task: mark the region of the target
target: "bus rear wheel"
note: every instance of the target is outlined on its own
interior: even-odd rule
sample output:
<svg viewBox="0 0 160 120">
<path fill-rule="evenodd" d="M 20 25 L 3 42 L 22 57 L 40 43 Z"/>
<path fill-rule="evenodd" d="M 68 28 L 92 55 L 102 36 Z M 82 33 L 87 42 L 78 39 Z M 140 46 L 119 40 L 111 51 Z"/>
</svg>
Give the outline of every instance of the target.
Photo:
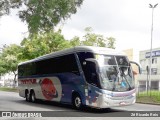
<svg viewBox="0 0 160 120">
<path fill-rule="evenodd" d="M 33 90 L 30 95 L 30 101 L 32 102 L 36 102 L 35 92 Z"/>
<path fill-rule="evenodd" d="M 30 100 L 30 96 L 28 90 L 25 94 L 26 101 L 29 102 Z"/>
<path fill-rule="evenodd" d="M 75 109 L 81 109 L 82 107 L 82 101 L 80 95 L 76 94 L 73 96 L 73 98 L 72 102 Z"/>
</svg>

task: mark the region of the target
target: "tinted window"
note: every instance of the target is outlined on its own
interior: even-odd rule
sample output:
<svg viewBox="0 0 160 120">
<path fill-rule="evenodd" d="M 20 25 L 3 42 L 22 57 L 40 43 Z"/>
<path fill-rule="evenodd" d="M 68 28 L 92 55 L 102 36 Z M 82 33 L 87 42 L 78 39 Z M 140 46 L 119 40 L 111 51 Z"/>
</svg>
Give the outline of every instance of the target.
<svg viewBox="0 0 160 120">
<path fill-rule="evenodd" d="M 36 73 L 36 64 L 34 63 L 30 63 L 26 64 L 18 66 L 18 73 L 19 77 L 28 76 L 35 75 Z"/>
<path fill-rule="evenodd" d="M 116 65 L 116 64 L 114 56 L 106 56 L 105 54 L 104 59 L 104 64 L 107 65 Z"/>
<path fill-rule="evenodd" d="M 116 56 L 116 59 L 118 63 L 118 65 L 127 66 L 129 66 L 129 63 L 126 57 L 122 56 Z"/>
<path fill-rule="evenodd" d="M 94 58 L 94 54 L 89 52 L 79 52 L 78 54 L 77 52 L 82 68 L 82 69 L 84 73 L 86 80 L 88 83 L 92 83 L 98 86 L 99 86 L 98 77 L 96 71 L 96 67 L 95 63 L 85 61 L 85 59 L 90 58 Z"/>
<path fill-rule="evenodd" d="M 75 73 L 79 73 L 77 64 L 74 54 L 70 55 L 67 55 L 59 57 L 49 59 L 41 61 L 39 61 L 36 63 L 37 65 L 36 64 L 37 68 L 37 74 L 46 74 L 59 73 L 70 72 Z"/>
<path fill-rule="evenodd" d="M 81 52 L 77 53 L 81 66 L 84 73 L 86 79 L 89 84 L 90 82 L 90 80 L 88 78 L 88 69 L 87 71 L 88 67 L 85 65 L 87 64 L 83 64 L 86 62 L 85 59 L 90 58 L 94 58 L 94 57 L 93 53 L 87 52 Z"/>
<path fill-rule="evenodd" d="M 85 59 L 90 58 L 94 58 L 94 54 L 89 52 L 80 52 L 76 54 L 78 55 L 81 65 L 82 65 L 82 68 L 83 70 L 83 66 L 82 63 L 83 64 L 84 61 L 85 63 Z"/>
<path fill-rule="evenodd" d="M 79 72 L 76 60 L 74 54 L 69 54 L 71 55 L 67 55 L 59 57 L 48 59 L 40 61 L 38 61 L 34 63 L 30 63 L 22 65 L 21 64 L 18 68 L 18 73 L 19 77 L 29 76 L 36 75 L 50 74 L 57 73 L 71 72 L 72 73 L 79 74 Z"/>
</svg>

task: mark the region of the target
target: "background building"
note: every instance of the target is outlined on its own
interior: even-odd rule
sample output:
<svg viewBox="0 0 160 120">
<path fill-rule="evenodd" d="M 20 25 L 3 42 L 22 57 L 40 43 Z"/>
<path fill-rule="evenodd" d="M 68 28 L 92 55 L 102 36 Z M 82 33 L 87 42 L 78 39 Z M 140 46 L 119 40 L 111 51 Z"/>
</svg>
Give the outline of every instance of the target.
<svg viewBox="0 0 160 120">
<path fill-rule="evenodd" d="M 149 83 L 149 71 L 150 67 L 149 69 L 150 63 L 150 50 L 146 50 L 142 51 L 139 52 L 139 60 L 142 67 L 142 74 L 138 76 L 138 81 L 139 89 L 140 87 L 141 91 L 143 90 L 147 90 L 147 80 L 149 84 L 150 82 L 150 89 L 155 90 L 160 90 L 160 48 L 155 48 L 154 50 L 153 48 L 152 54 L 151 69 L 151 80 Z"/>
<path fill-rule="evenodd" d="M 2 79 L 1 75 L 0 78 L 0 87 L 3 86 L 4 86 L 4 79 Z"/>
<path fill-rule="evenodd" d="M 0 76 L 0 86 L 10 87 L 17 86 L 18 86 L 17 82 L 15 86 L 14 81 L 14 74 L 12 73 L 8 73 L 2 76 Z"/>
</svg>

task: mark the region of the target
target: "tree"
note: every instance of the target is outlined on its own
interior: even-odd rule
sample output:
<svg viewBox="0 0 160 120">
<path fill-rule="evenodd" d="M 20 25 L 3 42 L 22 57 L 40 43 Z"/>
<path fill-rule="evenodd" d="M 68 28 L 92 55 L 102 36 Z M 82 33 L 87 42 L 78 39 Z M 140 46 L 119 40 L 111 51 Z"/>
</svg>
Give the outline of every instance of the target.
<svg viewBox="0 0 160 120">
<path fill-rule="evenodd" d="M 7 8 L 9 8 L 8 4 L 9 6 L 8 0 L 1 0 L 0 3 L 0 18 L 3 14 L 4 15 L 9 13 L 9 9 Z"/>
<path fill-rule="evenodd" d="M 105 47 L 106 46 L 105 42 L 107 41 L 102 35 L 96 34 L 92 32 L 92 28 L 91 27 L 87 27 L 86 29 L 85 27 L 85 31 L 86 33 L 83 38 L 84 38 L 84 42 L 83 40 L 82 43 L 83 45 L 92 46 L 96 46 Z"/>
<path fill-rule="evenodd" d="M 108 40 L 108 48 L 112 48 L 115 49 L 115 43 L 116 39 L 112 37 L 107 38 Z"/>
<path fill-rule="evenodd" d="M 115 38 L 112 37 L 106 38 L 102 35 L 94 33 L 93 34 L 93 29 L 90 27 L 86 27 L 85 30 L 86 33 L 85 34 L 83 37 L 83 40 L 80 40 L 79 36 L 78 38 L 77 36 L 70 40 L 71 47 L 72 46 L 77 46 L 81 45 L 92 46 L 107 47 L 110 48 L 115 49 L 115 40 L 116 42 Z"/>
<path fill-rule="evenodd" d="M 72 47 L 79 46 L 81 45 L 81 41 L 79 37 L 76 36 L 74 37 L 70 40 L 70 44 Z"/>
<path fill-rule="evenodd" d="M 12 44 L 8 46 L 4 46 L 2 49 L 2 51 L 0 54 L 0 75 L 11 72 L 14 74 L 14 83 L 16 83 L 17 69 L 18 63 L 38 57 L 43 55 L 46 54 L 68 48 L 72 46 L 69 43 L 69 41 L 65 40 L 62 34 L 61 35 L 61 30 L 57 30 L 59 31 L 49 31 L 51 32 L 40 34 L 42 35 L 36 34 L 32 37 L 26 38 L 21 42 L 21 46 L 15 45 L 17 44 Z"/>
<path fill-rule="evenodd" d="M 1 0 L 0 5 L 0 10 L 1 14 L 9 13 L 11 9 L 15 9 L 18 8 L 19 12 L 18 14 L 21 20 L 26 22 L 28 25 L 28 27 L 30 34 L 47 31 L 47 32 L 53 29 L 53 27 L 57 25 L 59 22 L 68 18 L 72 15 L 70 14 L 74 14 L 77 12 L 77 8 L 83 3 L 83 0 Z"/>
<path fill-rule="evenodd" d="M 5 62 L 2 58 L 2 56 L 0 56 L 0 76 L 4 74 L 5 74 L 6 69 L 5 68 Z"/>
<path fill-rule="evenodd" d="M 56 31 L 56 32 L 52 30 L 53 31 L 47 32 L 49 33 L 44 33 L 40 35 L 38 35 L 38 34 L 23 40 L 21 43 L 23 50 L 21 58 L 23 58 L 25 60 L 32 59 L 43 55 L 46 54 L 57 51 L 67 48 L 71 47 L 71 44 L 70 46 L 69 41 L 65 40 L 64 36 L 61 34 L 61 30 Z"/>
<path fill-rule="evenodd" d="M 12 72 L 14 75 L 14 83 L 16 83 L 17 69 L 18 64 L 20 61 L 19 56 L 21 52 L 21 47 L 15 44 L 12 44 L 9 46 L 4 47 L 0 56 L 0 73 L 1 75 L 7 73 Z"/>
</svg>

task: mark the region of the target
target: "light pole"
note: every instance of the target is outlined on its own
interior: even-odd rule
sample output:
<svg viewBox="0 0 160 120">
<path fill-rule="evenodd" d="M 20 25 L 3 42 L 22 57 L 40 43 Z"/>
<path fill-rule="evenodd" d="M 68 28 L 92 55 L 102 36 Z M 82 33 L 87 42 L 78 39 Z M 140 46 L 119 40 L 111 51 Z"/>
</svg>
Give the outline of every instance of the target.
<svg viewBox="0 0 160 120">
<path fill-rule="evenodd" d="M 158 3 L 154 5 L 150 4 L 149 3 L 149 8 L 153 9 L 152 10 L 152 18 L 151 31 L 151 42 L 150 55 L 150 59 L 149 72 L 149 87 L 151 90 L 151 71 L 152 67 L 151 69 L 152 63 L 152 43 L 153 29 L 153 18 L 154 8 L 156 8 L 158 4 Z M 147 86 L 148 88 L 148 84 L 147 82 Z"/>
</svg>

